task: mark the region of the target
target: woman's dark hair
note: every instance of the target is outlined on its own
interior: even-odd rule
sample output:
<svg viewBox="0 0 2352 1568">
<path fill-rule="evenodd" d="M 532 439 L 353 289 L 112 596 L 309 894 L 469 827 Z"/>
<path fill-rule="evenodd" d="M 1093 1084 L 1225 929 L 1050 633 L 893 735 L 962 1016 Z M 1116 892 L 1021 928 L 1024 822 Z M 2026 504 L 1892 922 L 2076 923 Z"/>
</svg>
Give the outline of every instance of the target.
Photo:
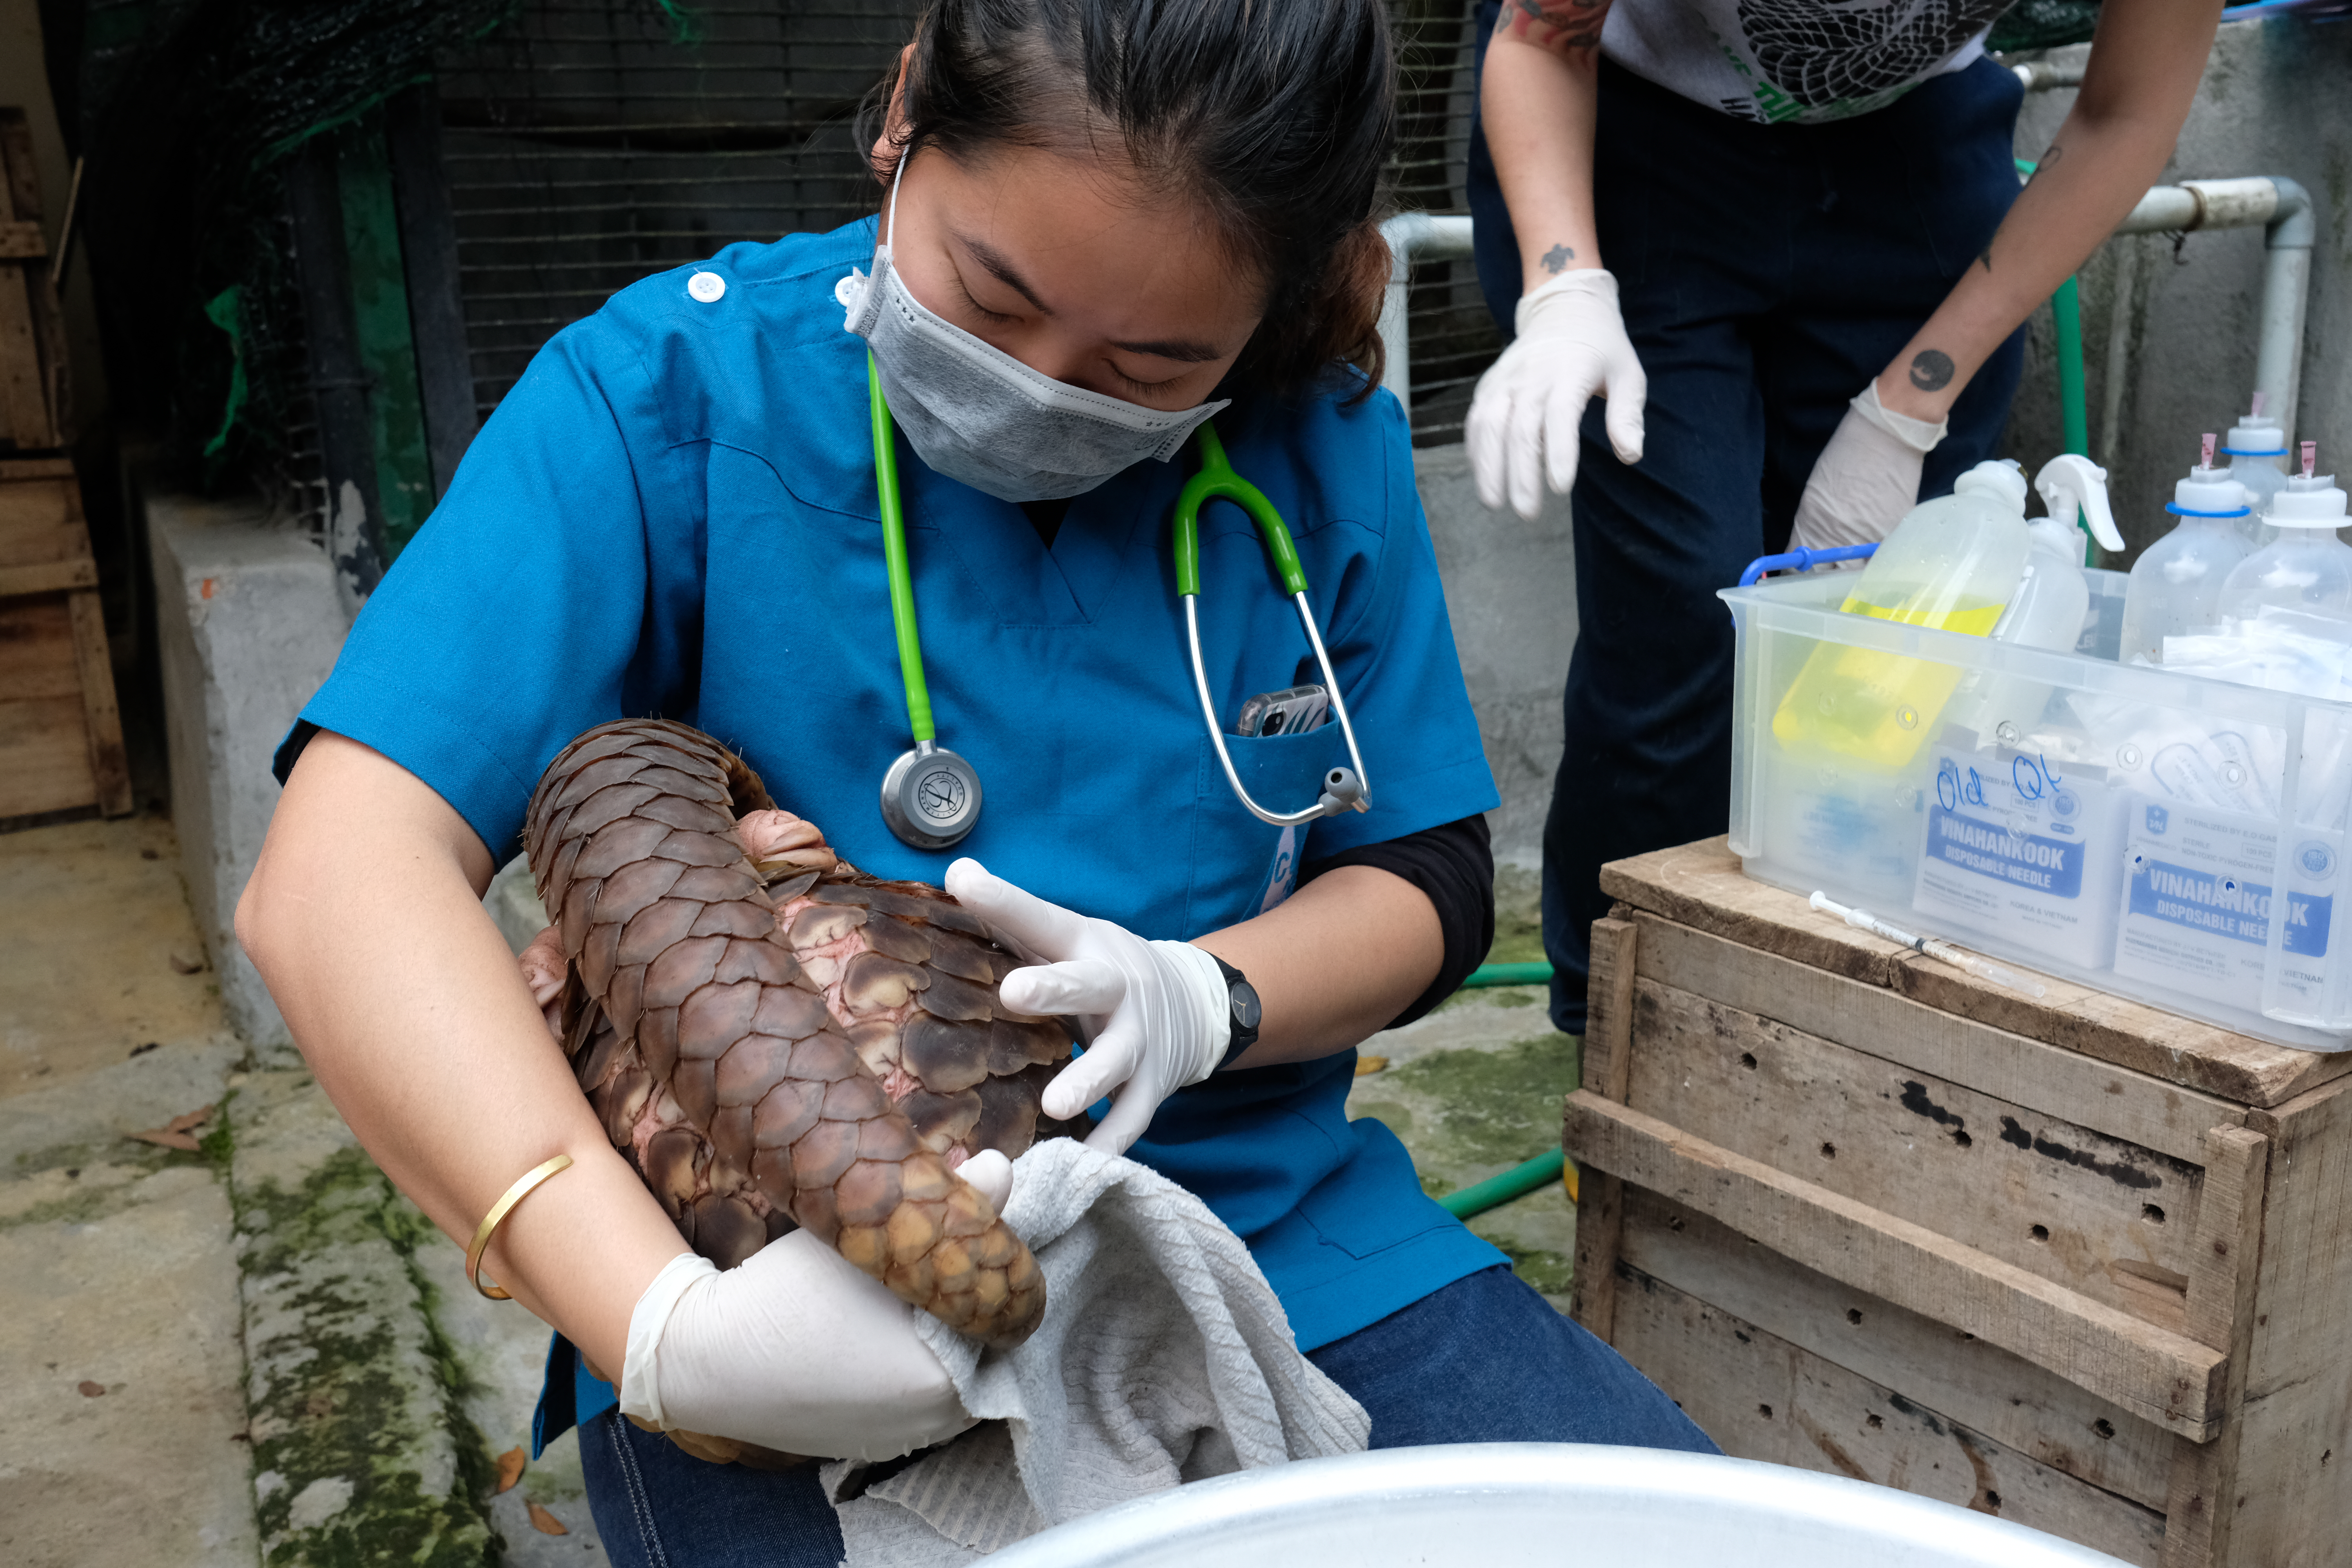
<svg viewBox="0 0 2352 1568">
<path fill-rule="evenodd" d="M 1378 384 L 1383 363 L 1377 324 L 1391 259 L 1377 226 L 1395 119 L 1393 59 L 1383 0 L 936 0 L 919 20 L 912 50 L 867 100 L 858 125 L 864 144 L 874 146 L 895 95 L 904 118 L 876 173 L 886 181 L 907 154 L 929 145 L 960 157 L 1008 144 L 1080 153 L 1099 148 L 1109 132 L 1136 171 L 1202 205 L 1213 216 L 1233 256 L 1266 280 L 1265 317 L 1228 376 L 1228 384 L 1281 392 L 1306 391 L 1343 363 L 1360 373 L 1360 399 Z"/>
</svg>

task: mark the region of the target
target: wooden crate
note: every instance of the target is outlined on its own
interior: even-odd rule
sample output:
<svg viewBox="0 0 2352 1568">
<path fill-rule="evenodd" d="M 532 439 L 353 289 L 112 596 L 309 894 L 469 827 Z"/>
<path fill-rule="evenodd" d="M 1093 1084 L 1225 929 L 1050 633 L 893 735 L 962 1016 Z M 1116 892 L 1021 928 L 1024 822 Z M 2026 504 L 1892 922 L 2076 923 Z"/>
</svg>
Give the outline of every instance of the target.
<svg viewBox="0 0 2352 1568">
<path fill-rule="evenodd" d="M 65 335 L 41 224 L 42 209 L 27 120 L 22 109 L 0 108 L 0 452 L 28 453 L 53 450 L 67 445 L 68 387 Z"/>
<path fill-rule="evenodd" d="M 132 803 L 98 582 L 73 468 L 63 458 L 0 462 L 0 820 L 95 805 L 108 816 L 127 814 Z"/>
<path fill-rule="evenodd" d="M 1721 839 L 1612 864 L 1601 875 L 1617 908 L 1596 926 L 1583 1085 L 1567 1102 L 1565 1146 L 1587 1169 L 1579 1209 L 1574 1314 L 1675 1397 L 1728 1453 L 1858 1477 L 1995 1513 L 2144 1564 L 2352 1564 L 2352 1057 L 2292 1051 L 2053 979 L 2042 1000 L 1993 986 L 1811 910 L 1802 899 L 1747 879 Z"/>
</svg>

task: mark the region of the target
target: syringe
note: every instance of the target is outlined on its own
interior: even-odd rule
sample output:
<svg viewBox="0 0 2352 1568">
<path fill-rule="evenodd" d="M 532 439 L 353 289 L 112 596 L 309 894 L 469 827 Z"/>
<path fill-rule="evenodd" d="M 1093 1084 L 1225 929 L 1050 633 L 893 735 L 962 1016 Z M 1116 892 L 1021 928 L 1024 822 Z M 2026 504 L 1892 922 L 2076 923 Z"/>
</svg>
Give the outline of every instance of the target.
<svg viewBox="0 0 2352 1568">
<path fill-rule="evenodd" d="M 1812 908 L 1842 917 L 1848 924 L 1907 947 L 1983 979 L 2038 998 L 2046 995 L 2046 987 L 2033 980 L 1937 937 L 1909 933 L 1859 908 L 1846 907 L 1830 899 L 1824 891 L 1816 890 L 1809 900 Z"/>
</svg>

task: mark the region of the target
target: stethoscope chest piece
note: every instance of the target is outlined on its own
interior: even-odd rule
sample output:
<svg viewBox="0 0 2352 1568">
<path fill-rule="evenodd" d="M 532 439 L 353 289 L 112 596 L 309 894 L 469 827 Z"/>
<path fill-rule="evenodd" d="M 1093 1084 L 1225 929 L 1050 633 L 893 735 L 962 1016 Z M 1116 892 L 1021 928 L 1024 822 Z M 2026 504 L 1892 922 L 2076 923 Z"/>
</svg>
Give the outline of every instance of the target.
<svg viewBox="0 0 2352 1568">
<path fill-rule="evenodd" d="M 982 805 L 982 790 L 975 768 L 959 754 L 926 740 L 900 755 L 887 771 L 880 791 L 880 809 L 888 828 L 899 840 L 916 848 L 939 849 L 951 847 L 965 837 L 977 824 Z"/>
</svg>

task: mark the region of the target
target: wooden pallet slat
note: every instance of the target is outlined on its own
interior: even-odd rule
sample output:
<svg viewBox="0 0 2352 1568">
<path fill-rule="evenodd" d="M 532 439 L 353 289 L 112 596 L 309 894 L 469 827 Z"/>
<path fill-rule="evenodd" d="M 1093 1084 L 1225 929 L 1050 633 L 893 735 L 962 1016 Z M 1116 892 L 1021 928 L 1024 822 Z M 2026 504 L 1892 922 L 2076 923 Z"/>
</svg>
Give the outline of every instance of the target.
<svg viewBox="0 0 2352 1568">
<path fill-rule="evenodd" d="M 94 561 L 86 558 L 17 566 L 0 566 L 0 598 L 33 595 L 97 587 L 100 579 Z"/>
<path fill-rule="evenodd" d="M 2194 1338 L 2228 1354 L 2223 1409 L 2242 1409 L 2256 1286 L 2269 1143 L 2264 1135 L 2243 1127 L 2221 1127 L 2208 1135 L 2206 1202 L 2191 1267 L 2188 1300 L 2188 1330 Z M 2176 1460 L 2167 1510 L 2169 1521 L 2163 1568 L 2207 1568 L 2225 1552 L 2237 1510 L 2220 1505 L 2233 1495 L 2243 1448 L 2243 1421 L 2231 1422 L 2213 1444 L 2183 1447 Z"/>
<path fill-rule="evenodd" d="M 46 263 L 47 250 L 40 226 L 42 215 L 28 121 L 22 109 L 0 109 L 0 447 L 26 452 L 58 448 L 67 444 L 68 381 L 63 321 Z"/>
<path fill-rule="evenodd" d="M 1601 886 L 1612 897 L 1685 926 L 1915 1000 L 1927 1007 L 2222 1099 L 2253 1106 L 2272 1106 L 2352 1071 L 2352 1054 L 2324 1055 L 2277 1046 L 2051 976 L 2042 998 L 1992 984 L 1810 909 L 1804 898 L 1748 879 L 1723 837 L 1612 863 L 1601 871 Z"/>
<path fill-rule="evenodd" d="M 1981 1092 L 1963 1082 L 1844 1046 L 1657 981 L 1641 980 L 1636 1002 L 1641 1039 L 1626 1103 L 1697 1137 L 1861 1201 L 2175 1331 L 2186 1333 L 2187 1289 L 2197 1258 L 2204 1173 L 2200 1166 L 2105 1131 Z"/>
<path fill-rule="evenodd" d="M 1591 933 L 1588 1024 L 1582 1045 L 1581 1069 L 1586 1089 L 1621 1102 L 1625 1097 L 1631 1067 L 1633 990 L 1636 979 L 1638 927 L 1613 918 L 1596 921 Z M 1621 1179 L 1605 1169 L 1586 1171 L 1580 1178 L 1570 1296 L 1572 1318 L 1606 1342 L 1613 1337 L 1618 1251 L 1625 1195 Z"/>
<path fill-rule="evenodd" d="M 133 808 L 131 786 L 111 668 L 110 653 L 100 595 L 88 590 L 68 594 L 84 723 L 84 735 L 97 805 L 103 816 L 127 816 Z"/>
<path fill-rule="evenodd" d="M 2198 1442 L 2209 1441 L 2218 1430 L 2226 1353 L 2118 1310 L 1917 1225 L 1691 1136 L 1665 1122 L 1581 1089 L 1570 1097 L 1566 1148 L 1576 1160 L 1703 1212 L 1814 1270 L 2033 1360 L 2112 1403 Z"/>
<path fill-rule="evenodd" d="M 2021 1357 L 1805 1268 L 1702 1214 L 1636 1188 L 1626 1199 L 1622 1267 L 1680 1290 L 1952 1420 L 2109 1492 L 2160 1511 L 2168 1502 L 2180 1438 Z"/>
<path fill-rule="evenodd" d="M 1833 974 L 1643 910 L 1631 917 L 1643 931 L 1640 966 L 1644 979 L 1664 983 L 1939 1078 L 1956 1079 L 2038 1112 L 2063 1116 L 2084 1105 L 2099 1105 L 2103 1131 L 2193 1163 L 2201 1157 L 2206 1129 L 2245 1121 L 2244 1109 L 2230 1100 L 1936 1008 L 1879 986 Z"/>
<path fill-rule="evenodd" d="M 1742 1456 L 1890 1486 L 2069 1537 L 2128 1563 L 2156 1568 L 2167 1530 L 2164 1516 L 2155 1510 L 2098 1488 L 1995 1438 L 1682 1291 L 1635 1273 L 1623 1309 L 1627 1358 L 1655 1381 L 1691 1392 L 1690 1415 Z"/>
<path fill-rule="evenodd" d="M 94 559 L 70 462 L 48 458 L 0 462 L 0 820 L 96 805 L 106 816 L 126 816 L 134 805 Z"/>
<path fill-rule="evenodd" d="M 1980 1508 L 2159 1568 L 2352 1564 L 2352 1356 L 2345 1352 L 2345 1308 L 2352 1290 L 2352 1055 L 2291 1050 L 2063 982 L 2039 998 L 1988 984 L 1811 910 L 1803 893 L 1750 881 L 1719 839 L 1623 860 L 1602 870 L 1616 906 L 1595 928 L 1587 1075 L 1564 1109 L 1564 1144 L 1586 1167 L 1573 1307 L 1736 1455 L 1839 1471 Z"/>
</svg>

